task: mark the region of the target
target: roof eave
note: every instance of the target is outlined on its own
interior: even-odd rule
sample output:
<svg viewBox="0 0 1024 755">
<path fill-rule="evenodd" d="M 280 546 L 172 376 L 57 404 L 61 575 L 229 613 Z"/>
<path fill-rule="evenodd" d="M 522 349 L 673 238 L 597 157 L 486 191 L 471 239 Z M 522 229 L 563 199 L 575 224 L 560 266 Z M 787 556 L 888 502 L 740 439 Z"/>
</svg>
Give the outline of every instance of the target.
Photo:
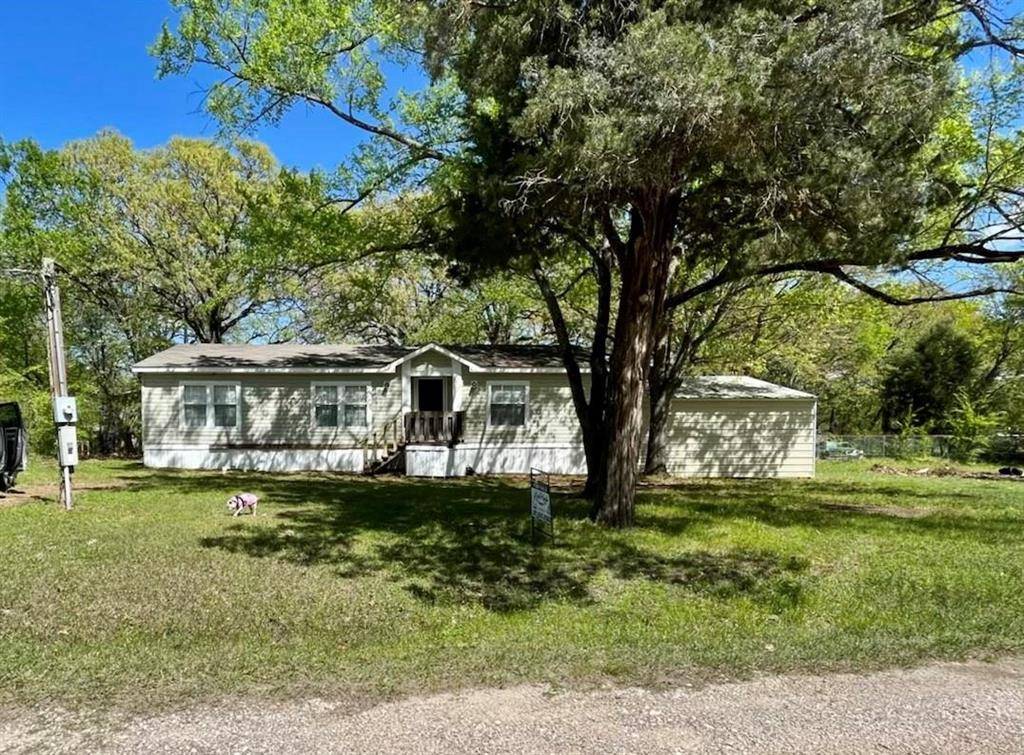
<svg viewBox="0 0 1024 755">
<path fill-rule="evenodd" d="M 497 374 L 565 374 L 566 370 L 562 367 L 494 367 L 480 366 L 469 370 L 471 374 L 479 374 L 484 373 Z M 580 372 L 584 374 L 590 374 L 590 367 L 581 367 Z"/>
<path fill-rule="evenodd" d="M 235 367 L 197 366 L 133 366 L 131 371 L 135 374 L 286 374 L 381 374 L 394 373 L 393 369 L 378 367 L 271 367 L 247 366 Z"/>
<path fill-rule="evenodd" d="M 395 370 L 391 368 L 301 367 L 204 367 L 182 366 L 142 366 L 132 368 L 132 372 L 137 375 L 150 374 L 328 374 L 394 374 Z M 556 367 L 486 367 L 481 366 L 468 369 L 471 374 L 565 374 L 564 368 Z M 589 368 L 581 368 L 581 373 L 590 374 Z"/>
</svg>

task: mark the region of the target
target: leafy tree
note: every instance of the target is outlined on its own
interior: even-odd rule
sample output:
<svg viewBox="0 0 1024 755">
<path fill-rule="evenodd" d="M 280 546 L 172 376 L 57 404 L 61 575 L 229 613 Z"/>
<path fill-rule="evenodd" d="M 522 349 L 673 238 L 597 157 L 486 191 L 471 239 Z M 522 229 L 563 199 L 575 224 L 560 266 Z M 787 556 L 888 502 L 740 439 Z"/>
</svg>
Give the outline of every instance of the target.
<svg viewBox="0 0 1024 755">
<path fill-rule="evenodd" d="M 440 343 L 482 343 L 501 344 L 531 342 L 544 335 L 546 324 L 539 311 L 532 282 L 512 273 L 498 273 L 468 282 L 459 280 L 450 269 L 449 263 L 430 254 L 404 253 L 400 254 L 376 254 L 353 263 L 332 265 L 307 276 L 309 325 L 320 338 L 399 344 Z"/>
<path fill-rule="evenodd" d="M 643 423 L 642 398 L 657 332 L 670 313 L 738 281 L 805 272 L 832 276 L 892 304 L 911 303 L 853 271 L 866 266 L 902 270 L 934 259 L 989 264 L 1018 258 L 1001 243 L 1019 227 L 1022 153 L 1012 132 L 1012 103 L 1020 86 L 1015 71 L 988 79 L 984 97 L 963 83 L 957 61 L 985 46 L 1015 58 L 1021 53 L 1019 32 L 984 4 L 843 0 L 711 3 L 692 0 L 665 3 L 497 4 L 441 3 L 419 6 L 184 0 L 178 29 L 165 29 L 155 48 L 164 74 L 209 65 L 225 76 L 210 92 L 211 109 L 228 128 L 276 117 L 297 100 L 315 103 L 371 136 L 353 164 L 353 198 L 384 186 L 429 187 L 444 203 L 460 257 L 493 266 L 521 257 L 530 260 L 564 354 L 591 468 L 601 471 L 595 517 L 613 526 L 631 523 Z M 560 320 L 558 291 L 545 280 L 547 258 L 588 255 L 597 292 L 589 394 Z M 383 73 L 388 63 L 406 61 L 410 50 L 419 50 L 432 81 L 417 97 L 401 95 L 389 104 Z M 925 300 L 996 291 L 992 285 L 946 293 L 940 285 Z"/>
<path fill-rule="evenodd" d="M 476 195 L 497 194 L 496 210 L 522 207 L 532 227 L 546 223 L 553 234 L 569 220 L 596 222 L 614 255 L 620 285 L 610 361 L 607 475 L 597 513 L 602 522 L 629 524 L 640 441 L 644 378 L 658 326 L 671 310 L 739 280 L 801 270 L 829 274 L 883 297 L 885 293 L 848 273 L 847 267 L 958 256 L 964 259 L 1004 258 L 997 249 L 968 238 L 965 227 L 952 227 L 937 248 L 920 223 L 931 218 L 939 201 L 952 208 L 943 166 L 959 145 L 950 145 L 940 126 L 958 114 L 954 59 L 967 38 L 941 23 L 933 5 L 883 9 L 876 3 L 733 3 L 711 9 L 703 3 L 585 7 L 547 12 L 521 3 L 493 13 L 469 14 L 468 31 L 440 53 L 457 73 L 475 129 L 491 129 L 476 157 L 486 165 L 483 185 L 471 187 Z M 707 273 L 674 291 L 675 276 L 693 268 Z M 1014 200 L 1005 194 L 1000 205 L 1015 220 Z"/>
<path fill-rule="evenodd" d="M 813 280 L 796 278 L 738 281 L 697 298 L 686 307 L 678 309 L 659 321 L 648 377 L 650 412 L 644 474 L 664 474 L 667 470 L 667 443 L 672 398 L 687 376 L 707 371 L 757 373 L 764 370 L 753 368 L 752 364 L 777 347 L 780 333 L 816 314 L 810 307 L 816 299 Z"/>
<path fill-rule="evenodd" d="M 4 216 L 4 234 L 25 266 L 37 266 L 43 256 L 54 256 L 81 289 L 105 304 L 132 335 L 130 347 L 137 357 L 142 336 L 135 319 L 156 315 L 166 331 L 180 329 L 187 340 L 218 343 L 247 320 L 288 305 L 288 292 L 279 285 L 279 272 L 268 263 L 265 246 L 252 232 L 250 220 L 258 207 L 276 204 L 280 189 L 277 167 L 266 148 L 251 142 L 237 142 L 231 150 L 205 140 L 174 138 L 167 146 L 145 151 L 136 150 L 128 139 L 108 131 L 92 139 L 71 143 L 58 152 L 43 152 L 30 142 L 9 147 L 14 156 Z"/>
<path fill-rule="evenodd" d="M 894 420 L 902 417 L 908 412 L 912 413 L 915 424 L 941 432 L 947 430 L 946 419 L 952 412 L 958 396 L 970 386 L 974 379 L 979 360 L 975 346 L 968 337 L 958 332 L 948 323 L 941 323 L 923 336 L 909 351 L 893 360 L 883 386 L 882 418 L 883 428 L 888 432 L 894 430 Z"/>
<path fill-rule="evenodd" d="M 1014 363 L 1020 344 L 1003 345 L 1003 328 L 994 317 L 995 309 L 985 300 L 969 299 L 952 302 L 923 303 L 912 307 L 894 307 L 825 278 L 802 279 L 797 298 L 783 297 L 776 302 L 780 311 L 774 330 L 759 338 L 760 343 L 747 354 L 739 352 L 740 361 L 726 363 L 724 369 L 752 374 L 810 391 L 818 396 L 818 415 L 823 429 L 833 433 L 879 433 L 881 426 L 883 384 L 888 376 L 893 360 L 911 349 L 937 326 L 945 324 L 977 345 L 979 365 L 969 391 L 980 399 L 1000 381 L 993 378 Z M 887 290 L 902 297 L 913 298 L 926 295 L 927 288 L 906 284 Z M 796 306 L 795 316 L 787 316 L 791 304 Z"/>
<path fill-rule="evenodd" d="M 165 147 L 139 152 L 123 137 L 110 132 L 48 152 L 29 142 L 0 146 L 8 181 L 0 221 L 0 266 L 38 270 L 42 256 L 57 258 L 60 268 L 70 378 L 80 404 L 81 423 L 96 453 L 135 453 L 139 429 L 139 386 L 129 370 L 132 363 L 173 341 L 213 341 L 262 335 L 280 329 L 279 315 L 292 307 L 294 294 L 287 271 L 277 270 L 278 253 L 287 253 L 286 236 L 279 232 L 269 241 L 261 213 L 292 200 L 269 153 L 259 145 L 240 141 L 231 149 L 203 140 L 175 139 Z M 21 396 L 30 409 L 47 391 L 45 344 L 38 287 L 11 283 L 0 299 L 0 367 L 8 371 L 9 395 Z M 32 432 L 37 441 L 50 438 L 49 433 Z M 47 419 L 48 412 L 30 414 Z"/>
</svg>

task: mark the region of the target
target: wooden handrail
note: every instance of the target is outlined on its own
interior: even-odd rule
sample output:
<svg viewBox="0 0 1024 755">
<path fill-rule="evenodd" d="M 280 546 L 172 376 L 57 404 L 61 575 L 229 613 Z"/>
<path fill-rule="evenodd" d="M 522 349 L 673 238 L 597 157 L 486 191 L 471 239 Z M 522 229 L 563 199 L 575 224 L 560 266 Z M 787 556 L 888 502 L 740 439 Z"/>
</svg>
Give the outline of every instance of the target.
<svg viewBox="0 0 1024 755">
<path fill-rule="evenodd" d="M 443 443 L 451 445 L 462 441 L 465 412 L 460 411 L 415 411 L 404 414 L 405 443 Z"/>
</svg>

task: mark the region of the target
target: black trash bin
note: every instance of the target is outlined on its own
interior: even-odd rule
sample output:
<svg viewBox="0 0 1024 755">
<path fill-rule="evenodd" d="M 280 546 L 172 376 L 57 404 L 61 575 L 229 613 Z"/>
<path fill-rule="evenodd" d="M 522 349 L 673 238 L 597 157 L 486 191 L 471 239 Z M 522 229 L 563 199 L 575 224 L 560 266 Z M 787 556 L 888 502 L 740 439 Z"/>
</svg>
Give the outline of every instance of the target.
<svg viewBox="0 0 1024 755">
<path fill-rule="evenodd" d="M 23 470 L 26 461 L 27 435 L 18 403 L 0 403 L 0 492 L 8 490 L 14 486 L 17 474 Z"/>
</svg>

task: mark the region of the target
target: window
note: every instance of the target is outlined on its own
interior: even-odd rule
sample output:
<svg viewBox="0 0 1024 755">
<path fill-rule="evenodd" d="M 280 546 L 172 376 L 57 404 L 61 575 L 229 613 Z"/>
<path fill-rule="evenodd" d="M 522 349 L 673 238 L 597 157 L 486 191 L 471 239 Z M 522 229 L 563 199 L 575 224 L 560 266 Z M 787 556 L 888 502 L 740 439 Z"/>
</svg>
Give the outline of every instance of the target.
<svg viewBox="0 0 1024 755">
<path fill-rule="evenodd" d="M 344 387 L 344 427 L 367 427 L 367 398 L 368 386 L 348 385 Z"/>
<path fill-rule="evenodd" d="M 312 387 L 313 393 L 313 420 L 315 427 L 326 428 L 332 427 L 363 428 L 369 426 L 369 409 L 368 405 L 369 385 L 363 384 L 314 383 Z"/>
<path fill-rule="evenodd" d="M 524 426 L 526 422 L 528 397 L 528 386 L 524 383 L 491 383 L 489 387 L 489 425 L 494 426 Z"/>
<path fill-rule="evenodd" d="M 203 385 L 184 385 L 184 424 L 188 427 L 205 427 L 207 423 L 207 387 Z"/>
<path fill-rule="evenodd" d="M 235 427 L 237 423 L 237 389 L 235 385 L 213 385 L 214 404 L 214 427 Z"/>
<path fill-rule="evenodd" d="M 182 386 L 182 421 L 184 426 L 193 428 L 204 427 L 234 428 L 238 426 L 239 415 L 238 406 L 241 387 L 236 383 L 213 383 L 209 384 L 189 383 Z"/>
<path fill-rule="evenodd" d="M 339 418 L 338 403 L 338 387 L 334 385 L 315 385 L 314 390 L 314 401 L 315 423 L 317 427 L 337 427 Z"/>
</svg>

